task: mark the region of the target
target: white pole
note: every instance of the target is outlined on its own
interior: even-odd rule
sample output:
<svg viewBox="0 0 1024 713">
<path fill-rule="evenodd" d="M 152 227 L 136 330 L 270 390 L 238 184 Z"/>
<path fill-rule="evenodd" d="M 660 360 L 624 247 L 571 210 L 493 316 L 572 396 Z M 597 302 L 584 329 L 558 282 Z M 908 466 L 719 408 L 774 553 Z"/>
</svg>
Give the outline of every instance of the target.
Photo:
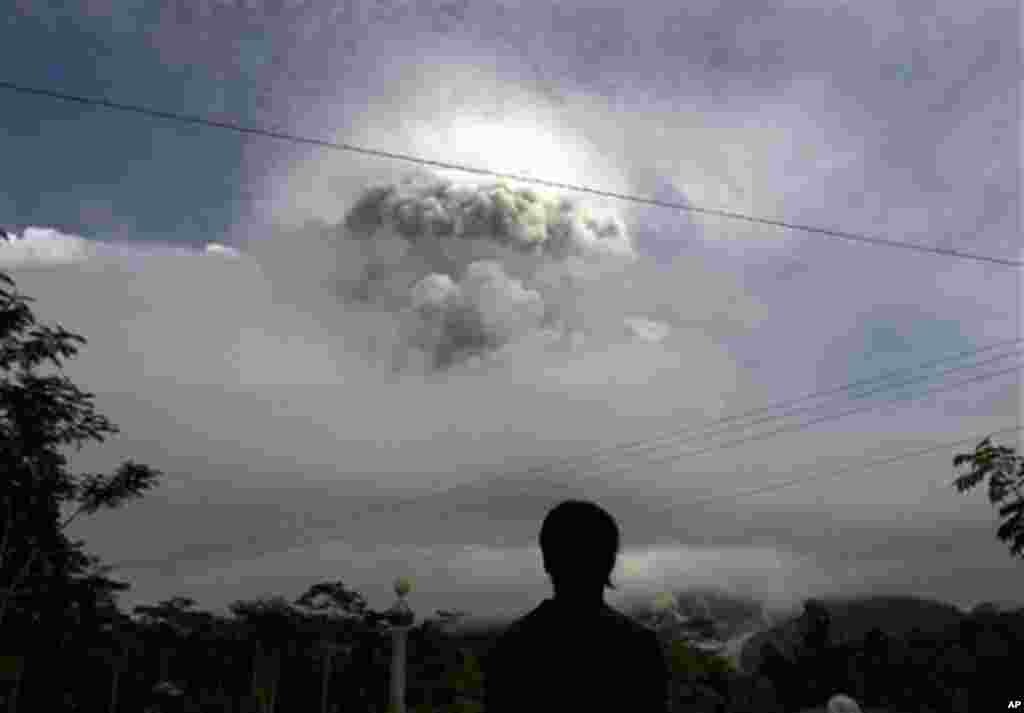
<svg viewBox="0 0 1024 713">
<path fill-rule="evenodd" d="M 407 579 L 399 578 L 395 583 L 394 589 L 398 597 L 390 612 L 392 624 L 391 629 L 393 637 L 393 649 L 391 679 L 391 713 L 405 713 L 405 682 L 406 640 L 407 634 L 414 621 L 414 615 L 404 598 L 411 589 L 411 585 Z"/>
<path fill-rule="evenodd" d="M 392 672 L 391 681 L 391 703 L 392 709 L 390 713 L 405 713 L 405 702 L 404 698 L 405 684 L 406 638 L 408 627 L 397 627 L 392 628 L 393 638 Z"/>
<path fill-rule="evenodd" d="M 331 657 L 333 652 L 329 646 L 325 646 L 323 658 L 323 666 L 321 688 L 321 713 L 327 713 L 328 690 L 329 676 L 330 678 Z"/>
</svg>

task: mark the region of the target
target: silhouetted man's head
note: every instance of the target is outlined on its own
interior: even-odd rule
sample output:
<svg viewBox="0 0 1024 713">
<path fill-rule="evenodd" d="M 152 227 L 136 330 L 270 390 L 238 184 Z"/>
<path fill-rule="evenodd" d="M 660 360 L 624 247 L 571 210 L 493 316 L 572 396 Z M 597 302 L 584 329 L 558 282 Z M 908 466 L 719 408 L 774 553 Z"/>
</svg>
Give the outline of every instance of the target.
<svg viewBox="0 0 1024 713">
<path fill-rule="evenodd" d="M 584 594 L 600 594 L 604 587 L 616 588 L 610 579 L 620 547 L 620 533 L 614 518 L 602 508 L 590 501 L 568 500 L 558 504 L 545 516 L 540 533 L 540 542 L 545 570 L 551 578 L 556 596 Z"/>
</svg>

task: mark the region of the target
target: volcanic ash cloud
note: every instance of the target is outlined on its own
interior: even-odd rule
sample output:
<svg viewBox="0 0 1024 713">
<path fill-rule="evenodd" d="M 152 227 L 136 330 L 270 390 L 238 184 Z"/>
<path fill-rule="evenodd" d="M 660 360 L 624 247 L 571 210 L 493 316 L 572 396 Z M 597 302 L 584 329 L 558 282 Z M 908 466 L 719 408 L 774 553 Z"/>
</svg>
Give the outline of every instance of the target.
<svg viewBox="0 0 1024 713">
<path fill-rule="evenodd" d="M 633 248 L 622 221 L 613 215 L 596 216 L 571 198 L 548 196 L 530 187 L 514 188 L 502 181 L 486 184 L 456 183 L 452 180 L 436 176 L 415 176 L 396 185 L 372 187 L 358 200 L 346 217 L 345 224 L 356 235 L 371 239 L 380 228 L 387 226 L 413 244 L 438 241 L 446 251 L 460 252 L 459 247 L 467 245 L 491 245 L 508 247 L 517 252 L 563 260 L 572 255 L 594 257 L 607 256 L 634 257 Z"/>
<path fill-rule="evenodd" d="M 508 345 L 539 335 L 564 335 L 583 328 L 574 322 L 584 307 L 587 284 L 629 266 L 638 258 L 623 222 L 612 213 L 601 213 L 572 199 L 502 182 L 460 183 L 433 173 L 412 176 L 396 184 L 370 187 L 359 197 L 332 235 L 339 252 L 334 284 L 345 301 L 383 308 L 401 315 L 402 344 L 425 353 L 433 368 L 442 369 L 472 358 L 493 356 Z M 647 325 L 647 329 L 622 332 L 623 316 L 619 316 L 617 334 L 651 341 L 653 332 L 663 337 L 667 327 Z"/>
</svg>

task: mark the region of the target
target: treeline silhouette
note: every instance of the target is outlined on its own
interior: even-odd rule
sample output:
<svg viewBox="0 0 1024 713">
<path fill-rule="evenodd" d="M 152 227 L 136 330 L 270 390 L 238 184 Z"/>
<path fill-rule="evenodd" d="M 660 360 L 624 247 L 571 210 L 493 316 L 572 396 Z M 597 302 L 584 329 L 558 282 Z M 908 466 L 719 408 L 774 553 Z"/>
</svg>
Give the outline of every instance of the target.
<svg viewBox="0 0 1024 713">
<path fill-rule="evenodd" d="M 749 641 L 758 672 L 775 685 L 781 707 L 776 710 L 797 711 L 823 704 L 833 693 L 845 692 L 864 706 L 897 713 L 1005 710 L 1011 700 L 1020 698 L 1019 686 L 1011 677 L 1011 668 L 1016 666 L 1012 652 L 1024 649 L 1024 609 L 1003 611 L 991 604 L 980 605 L 967 614 L 958 613 L 949 620 L 935 620 L 932 611 L 939 603 L 900 597 L 905 621 L 895 623 L 880 612 L 873 618 L 884 626 L 872 626 L 863 634 L 871 619 L 843 620 L 842 606 L 861 605 L 860 617 L 871 616 L 871 604 L 888 605 L 894 597 L 870 597 L 835 606 L 813 598 L 805 602 L 803 615 L 796 621 L 797 637 L 769 636 L 769 641 Z M 843 633 L 843 628 L 860 632 L 852 636 Z"/>
<path fill-rule="evenodd" d="M 161 711 L 321 711 L 325 699 L 328 711 L 386 711 L 392 647 L 384 612 L 342 613 L 333 593 L 319 612 L 279 597 L 234 602 L 227 617 L 196 609 L 193 601 L 179 596 L 152 606 L 136 606 L 132 617 L 111 606 L 73 614 L 62 632 L 27 631 L 14 648 L 27 662 L 19 696 L 21 710 L 76 710 L 109 710 L 117 671 L 117 711 L 137 711 L 162 700 Z M 1024 651 L 1024 611 L 1007 612 L 980 606 L 954 624 L 935 631 L 913 626 L 907 637 L 891 636 L 877 626 L 854 640 L 837 635 L 827 608 L 816 600 L 807 600 L 804 613 L 794 622 L 800 633 L 795 639 L 774 639 L 758 646 L 756 670 L 742 672 L 726 658 L 697 649 L 692 643 L 666 634 L 661 638 L 673 678 L 674 712 L 787 713 L 818 708 L 837 691 L 853 696 L 868 711 L 954 713 L 1005 708 L 1014 695 L 1015 652 Z M 502 629 L 461 632 L 446 625 L 457 617 L 438 615 L 411 629 L 407 646 L 407 707 L 413 713 L 483 712 L 486 656 Z M 155 690 L 159 682 L 170 681 L 182 693 L 176 697 Z M 316 586 L 346 597 L 341 581 Z M 261 708 L 258 687 L 270 692 L 266 707 Z M 644 622 L 644 612 L 629 612 Z"/>
<path fill-rule="evenodd" d="M 135 606 L 132 617 L 114 607 L 70 614 L 63 634 L 52 632 L 45 643 L 25 630 L 17 640 L 21 647 L 4 644 L 27 659 L 17 707 L 26 710 L 70 710 L 73 701 L 83 710 L 108 710 L 113 697 L 119 711 L 141 711 L 158 704 L 161 711 L 321 711 L 325 683 L 327 710 L 354 711 L 384 711 L 388 696 L 391 644 L 384 613 L 369 611 L 344 615 L 337 612 L 337 599 L 329 595 L 330 605 L 319 611 L 276 597 L 233 602 L 230 617 L 199 610 L 190 598 L 176 597 L 153 606 Z M 410 703 L 428 705 L 430 710 L 472 710 L 460 703 L 460 696 L 472 697 L 481 684 L 479 664 L 471 652 L 457 648 L 441 632 L 443 617 L 422 622 L 410 632 L 407 647 Z M 340 582 L 317 585 L 321 590 L 346 591 Z M 268 698 L 261 703 L 258 689 L 265 689 Z M 172 683 L 161 691 L 160 682 Z"/>
<path fill-rule="evenodd" d="M 39 325 L 11 278 L 0 271 L 0 658 L 0 692 L 8 711 L 138 711 L 142 710 L 183 711 L 325 711 L 385 711 L 391 652 L 387 613 L 369 609 L 363 596 L 339 581 L 319 583 L 292 601 L 281 596 L 233 602 L 230 617 L 199 610 L 191 599 L 180 597 L 123 612 L 117 598 L 131 585 L 108 577 L 110 569 L 65 532 L 76 516 L 118 507 L 156 485 L 161 472 L 127 460 L 110 475 L 70 473 L 64 450 L 119 431 L 92 407 L 93 395 L 79 390 L 59 369 L 86 340 L 63 329 Z M 761 643 L 753 670 L 739 670 L 726 658 L 701 650 L 641 610 L 625 612 L 657 628 L 672 674 L 675 712 L 784 713 L 820 706 L 835 692 L 848 693 L 867 707 L 885 706 L 894 713 L 1005 710 L 1010 699 L 1024 696 L 1010 669 L 1024 649 L 1024 612 L 1002 612 L 986 606 L 938 628 L 890 633 L 880 627 L 854 637 L 840 636 L 838 610 L 816 600 L 808 600 L 791 636 L 784 627 Z M 501 630 L 458 631 L 450 627 L 462 614 L 441 611 L 409 631 L 406 702 L 413 713 L 483 711 L 487 655 Z M 972 454 L 957 455 L 954 465 L 971 464 L 973 472 L 956 480 L 961 493 L 989 478 L 993 504 L 1020 492 L 1024 463 L 1010 448 L 992 446 L 986 438 Z M 1008 519 L 996 533 L 1021 555 L 1023 502 L 1019 499 L 999 509 Z M 697 628 L 703 637 L 716 634 L 714 620 L 704 619 Z M 40 373 L 45 364 L 57 367 L 54 373 Z M 64 505 L 75 511 L 64 519 Z"/>
</svg>

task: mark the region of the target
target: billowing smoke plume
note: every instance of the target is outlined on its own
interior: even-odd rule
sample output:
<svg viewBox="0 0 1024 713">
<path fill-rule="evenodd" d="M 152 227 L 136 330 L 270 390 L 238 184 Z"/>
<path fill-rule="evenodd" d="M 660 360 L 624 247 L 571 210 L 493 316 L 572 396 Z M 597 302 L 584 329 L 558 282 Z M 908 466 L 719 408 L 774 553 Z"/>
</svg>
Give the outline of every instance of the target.
<svg viewBox="0 0 1024 713">
<path fill-rule="evenodd" d="M 432 173 L 411 176 L 396 184 L 370 187 L 356 200 L 341 225 L 328 231 L 339 256 L 332 284 L 345 301 L 381 308 L 400 316 L 399 344 L 425 354 L 434 370 L 471 360 L 493 358 L 509 346 L 535 338 L 554 344 L 572 343 L 586 331 L 581 300 L 589 282 L 631 265 L 638 258 L 623 222 L 615 214 L 600 213 L 572 199 L 502 182 L 466 183 Z M 626 323 L 619 317 L 618 337 L 652 342 L 667 336 L 667 326 L 644 319 Z"/>
<path fill-rule="evenodd" d="M 469 243 L 491 243 L 512 248 L 519 252 L 563 260 L 571 256 L 634 255 L 633 248 L 621 221 L 611 215 L 596 217 L 568 197 L 555 198 L 528 187 L 514 189 L 502 181 L 484 185 L 462 184 L 436 176 L 411 178 L 396 186 L 378 186 L 370 189 L 359 199 L 346 218 L 346 225 L 357 235 L 370 238 L 379 227 L 390 226 L 412 244 L 429 243 L 436 239 L 447 247 Z"/>
<path fill-rule="evenodd" d="M 459 283 L 454 283 L 447 275 L 432 273 L 419 281 L 412 287 L 412 306 L 418 318 L 417 335 L 412 344 L 434 356 L 435 367 L 447 366 L 461 356 L 484 355 L 539 328 L 545 317 L 544 301 L 538 291 L 523 288 L 522 281 L 509 278 L 497 261 L 476 261 L 469 265 Z"/>
</svg>

